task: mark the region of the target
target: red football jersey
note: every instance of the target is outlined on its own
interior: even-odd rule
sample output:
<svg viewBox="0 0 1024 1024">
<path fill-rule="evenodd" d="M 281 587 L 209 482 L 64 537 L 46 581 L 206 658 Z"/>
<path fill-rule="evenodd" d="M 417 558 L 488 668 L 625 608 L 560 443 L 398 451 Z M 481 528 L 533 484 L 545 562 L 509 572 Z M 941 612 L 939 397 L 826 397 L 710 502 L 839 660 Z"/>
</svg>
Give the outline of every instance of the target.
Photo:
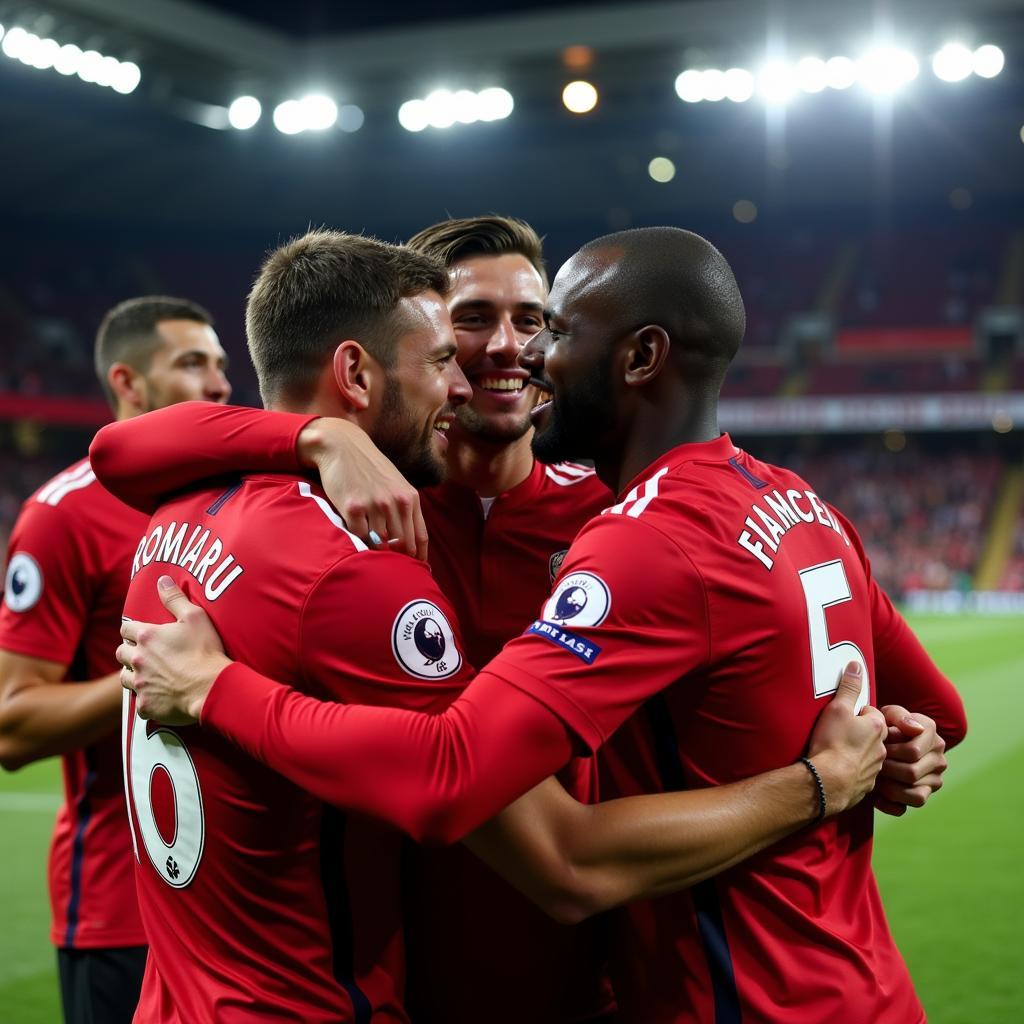
<svg viewBox="0 0 1024 1024">
<path fill-rule="evenodd" d="M 128 584 L 132 555 L 146 524 L 146 517 L 118 501 L 97 482 L 88 460 L 82 460 L 47 483 L 26 501 L 10 538 L 5 598 L 0 614 L 0 649 L 68 665 L 67 685 L 108 675 L 119 669 L 113 654 L 119 642 L 120 614 Z M 52 910 L 51 940 L 60 948 L 112 948 L 145 944 L 131 871 L 131 844 L 126 816 L 117 730 L 107 738 L 63 756 L 64 802 L 57 815 L 49 861 L 49 888 Z"/>
<path fill-rule="evenodd" d="M 149 726 L 135 715 L 133 694 L 125 706 L 125 779 L 136 849 L 140 905 L 151 947 L 137 1021 L 183 1024 L 200 1021 L 405 1022 L 402 995 L 404 966 L 400 880 L 403 839 L 385 825 L 329 809 L 205 729 Z M 234 484 L 175 497 L 156 512 L 136 553 L 125 615 L 149 621 L 167 620 L 156 590 L 156 578 L 166 572 L 207 609 L 231 654 L 325 699 L 438 711 L 458 695 L 470 671 L 456 638 L 453 614 L 422 563 L 393 553 L 371 553 L 351 534 L 323 496 L 303 478 L 254 475 Z"/>
<path fill-rule="evenodd" d="M 410 1006 L 414 1014 L 458 1024 L 474 1024 L 484 1016 L 494 1024 L 588 1020 L 607 1012 L 613 1003 L 602 973 L 605 962 L 605 921 L 595 921 L 572 927 L 559 925 L 463 847 L 420 851 L 410 929 Z M 473 490 L 450 481 L 421 492 L 422 507 L 430 538 L 429 559 L 435 579 L 456 610 L 470 661 L 482 665 L 531 622 L 579 528 L 615 500 L 590 468 L 573 464 L 550 466 L 535 463 L 528 477 L 509 491 L 483 502 Z M 595 758 L 576 758 L 558 775 L 564 786 L 580 801 L 598 800 Z"/>
<path fill-rule="evenodd" d="M 602 797 L 730 783 L 792 762 L 802 754 L 816 718 L 847 662 L 855 658 L 865 665 L 865 687 L 874 699 L 875 645 L 885 647 L 903 622 L 877 587 L 849 530 L 807 484 L 792 473 L 754 460 L 723 437 L 710 443 L 679 446 L 644 471 L 621 501 L 585 527 L 571 549 L 558 582 L 538 619 L 487 668 L 546 704 L 594 750 L 619 730 L 606 749 Z M 626 907 L 612 972 L 624 1017 L 646 1023 L 691 1022 L 911 1024 L 924 1018 L 905 965 L 891 937 L 871 870 L 872 807 L 867 803 L 783 841 L 740 866 L 678 895 Z"/>
</svg>

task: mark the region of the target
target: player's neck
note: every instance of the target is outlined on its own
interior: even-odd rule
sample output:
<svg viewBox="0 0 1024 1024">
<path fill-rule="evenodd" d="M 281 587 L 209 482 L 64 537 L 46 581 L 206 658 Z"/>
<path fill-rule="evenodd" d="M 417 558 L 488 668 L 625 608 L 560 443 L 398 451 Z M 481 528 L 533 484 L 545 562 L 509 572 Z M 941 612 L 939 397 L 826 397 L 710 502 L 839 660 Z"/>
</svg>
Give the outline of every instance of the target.
<svg viewBox="0 0 1024 1024">
<path fill-rule="evenodd" d="M 712 441 L 720 436 L 717 415 L 717 403 L 681 402 L 672 405 L 669 412 L 663 405 L 652 403 L 636 410 L 615 456 L 609 461 L 596 460 L 598 477 L 618 494 L 641 472 L 665 454 L 680 445 Z"/>
<path fill-rule="evenodd" d="M 509 491 L 528 477 L 533 467 L 533 458 L 530 447 L 532 431 L 513 442 L 491 442 L 466 434 L 453 425 L 449 439 L 447 458 L 449 479 L 476 492 L 480 497 L 493 497 Z"/>
</svg>

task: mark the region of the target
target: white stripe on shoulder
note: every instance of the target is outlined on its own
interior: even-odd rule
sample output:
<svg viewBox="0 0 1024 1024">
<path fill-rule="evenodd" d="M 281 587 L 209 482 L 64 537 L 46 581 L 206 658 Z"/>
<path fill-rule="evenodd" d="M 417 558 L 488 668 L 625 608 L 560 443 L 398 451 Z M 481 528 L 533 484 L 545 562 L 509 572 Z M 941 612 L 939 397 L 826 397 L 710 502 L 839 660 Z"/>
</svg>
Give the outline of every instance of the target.
<svg viewBox="0 0 1024 1024">
<path fill-rule="evenodd" d="M 633 488 L 621 502 L 603 511 L 602 514 L 612 514 L 625 515 L 632 518 L 639 518 L 653 500 L 658 496 L 660 479 L 668 472 L 668 468 L 664 467 L 656 473 L 641 485 Z"/>
<path fill-rule="evenodd" d="M 331 523 L 347 535 L 358 551 L 365 551 L 369 550 L 366 544 L 354 534 L 348 531 L 345 521 L 331 506 L 326 500 L 312 492 L 309 483 L 301 480 L 298 484 L 299 493 L 303 496 L 312 499 Z"/>
<path fill-rule="evenodd" d="M 545 466 L 545 474 L 551 480 L 561 486 L 570 486 L 578 483 L 595 475 L 593 470 L 585 470 L 585 467 L 568 467 L 564 464 L 558 464 L 554 466 Z"/>
<path fill-rule="evenodd" d="M 86 459 L 75 467 L 59 474 L 42 487 L 36 496 L 38 501 L 44 503 L 55 504 L 60 500 L 59 496 L 55 501 L 50 501 L 51 496 L 58 492 L 64 491 L 68 486 L 85 477 L 90 477 L 82 487 L 95 480 L 95 476 L 92 472 L 90 462 Z"/>
<path fill-rule="evenodd" d="M 562 462 L 556 464 L 554 468 L 561 474 L 581 477 L 594 475 L 595 471 L 592 467 L 585 466 L 577 463 L 569 462 Z"/>
</svg>

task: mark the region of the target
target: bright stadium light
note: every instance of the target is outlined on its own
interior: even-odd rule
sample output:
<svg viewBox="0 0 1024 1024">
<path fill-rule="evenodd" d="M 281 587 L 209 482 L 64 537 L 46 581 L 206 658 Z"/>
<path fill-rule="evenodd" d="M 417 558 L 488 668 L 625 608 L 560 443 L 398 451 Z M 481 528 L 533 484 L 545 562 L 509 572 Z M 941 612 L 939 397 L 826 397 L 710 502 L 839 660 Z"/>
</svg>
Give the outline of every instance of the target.
<svg viewBox="0 0 1024 1024">
<path fill-rule="evenodd" d="M 115 57 L 104 56 L 98 66 L 96 84 L 106 87 L 112 87 L 117 77 L 120 67 L 120 63 Z"/>
<path fill-rule="evenodd" d="M 725 72 L 725 94 L 728 99 L 736 103 L 748 101 L 754 95 L 754 78 L 750 71 L 743 68 L 731 68 Z"/>
<path fill-rule="evenodd" d="M 796 66 L 796 81 L 799 88 L 804 92 L 813 94 L 823 91 L 829 84 L 826 62 L 816 57 L 803 57 Z"/>
<path fill-rule="evenodd" d="M 429 126 L 439 129 L 449 128 L 456 123 L 456 106 L 455 95 L 448 89 L 436 89 L 425 98 Z"/>
<path fill-rule="evenodd" d="M 514 99 L 511 93 L 501 87 L 491 87 L 483 90 L 478 94 L 478 103 L 479 119 L 486 122 L 505 119 L 510 116 L 514 108 Z"/>
<path fill-rule="evenodd" d="M 400 107 L 398 113 L 398 120 L 402 127 L 411 132 L 421 132 L 429 125 L 429 117 L 425 101 L 421 99 L 414 99 L 404 102 Z"/>
<path fill-rule="evenodd" d="M 32 55 L 31 66 L 41 70 L 52 68 L 60 51 L 60 46 L 54 39 L 42 38 L 35 47 Z"/>
<path fill-rule="evenodd" d="M 111 87 L 117 92 L 124 95 L 130 94 L 137 88 L 141 80 L 141 71 L 136 63 L 129 61 L 120 62 Z"/>
<path fill-rule="evenodd" d="M 76 74 L 82 57 L 82 50 L 74 44 L 66 44 L 60 48 L 54 63 L 55 70 L 62 75 L 68 76 Z"/>
<path fill-rule="evenodd" d="M 919 73 L 919 63 L 916 57 L 908 51 L 894 47 L 884 47 L 872 51 L 857 63 L 858 81 L 870 91 L 878 93 L 888 93 L 895 92 L 915 79 Z"/>
<path fill-rule="evenodd" d="M 479 120 L 479 99 L 476 93 L 466 88 L 455 92 L 452 97 L 452 107 L 456 122 L 463 124 L 471 124 Z"/>
<path fill-rule="evenodd" d="M 588 81 L 578 80 L 568 83 L 564 88 L 562 94 L 562 101 L 567 110 L 576 114 L 584 114 L 590 112 L 596 107 L 599 97 L 596 87 Z"/>
<path fill-rule="evenodd" d="M 984 78 L 994 78 L 1002 71 L 1005 64 L 1005 57 L 1003 51 L 997 46 L 988 43 L 975 50 L 972 56 L 972 68 L 975 74 Z"/>
<path fill-rule="evenodd" d="M 320 94 L 310 94 L 299 100 L 303 124 L 301 130 L 314 131 L 323 131 L 332 127 L 337 122 L 338 112 L 336 104 L 330 97 Z"/>
<path fill-rule="evenodd" d="M 796 88 L 794 69 L 783 61 L 772 61 L 763 66 L 758 77 L 758 89 L 765 102 L 772 105 L 783 105 L 794 95 Z"/>
<path fill-rule="evenodd" d="M 7 31 L 0 45 L 0 49 L 7 56 L 12 59 L 18 59 L 22 42 L 27 33 L 22 29 L 18 27 L 13 27 Z"/>
<path fill-rule="evenodd" d="M 937 77 L 946 82 L 958 82 L 964 80 L 972 73 L 974 62 L 974 54 L 965 46 L 958 43 L 951 43 L 942 47 L 934 56 L 932 60 L 933 71 Z"/>
<path fill-rule="evenodd" d="M 835 90 L 844 90 L 849 88 L 857 81 L 857 66 L 853 60 L 845 56 L 837 56 L 828 60 L 825 65 L 826 85 Z"/>
<path fill-rule="evenodd" d="M 258 98 L 248 95 L 244 95 L 235 99 L 228 108 L 228 119 L 231 126 L 238 130 L 248 130 L 257 124 L 262 114 L 262 106 Z"/>
<path fill-rule="evenodd" d="M 691 69 L 685 71 L 678 75 L 675 81 L 675 89 L 678 96 L 684 101 L 690 103 L 700 102 L 704 99 L 703 76 L 701 71 Z"/>
<path fill-rule="evenodd" d="M 726 77 L 723 71 L 716 69 L 708 69 L 702 72 L 702 83 L 703 99 L 710 102 L 718 102 L 726 98 L 727 90 Z"/>
<path fill-rule="evenodd" d="M 95 50 L 87 50 L 82 55 L 77 73 L 79 78 L 84 82 L 93 83 L 98 83 L 100 73 L 103 62 L 103 56 Z"/>
<path fill-rule="evenodd" d="M 654 158 L 649 162 L 648 169 L 648 173 L 651 179 L 658 183 L 667 183 L 673 180 L 677 171 L 674 163 L 670 158 L 659 156 Z"/>
<path fill-rule="evenodd" d="M 276 105 L 273 114 L 273 122 L 276 129 L 285 135 L 293 135 L 303 131 L 305 124 L 305 117 L 300 103 L 296 100 L 288 100 Z"/>
</svg>

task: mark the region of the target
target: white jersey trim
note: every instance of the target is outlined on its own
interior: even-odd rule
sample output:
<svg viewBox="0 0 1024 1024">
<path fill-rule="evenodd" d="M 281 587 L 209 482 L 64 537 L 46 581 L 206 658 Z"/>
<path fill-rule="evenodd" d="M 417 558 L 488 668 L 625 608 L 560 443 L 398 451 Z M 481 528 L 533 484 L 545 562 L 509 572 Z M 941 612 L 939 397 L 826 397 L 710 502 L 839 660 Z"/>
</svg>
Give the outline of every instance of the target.
<svg viewBox="0 0 1024 1024">
<path fill-rule="evenodd" d="M 76 468 L 60 474 L 44 486 L 37 494 L 36 500 L 54 507 L 70 492 L 84 488 L 95 482 L 96 478 L 90 463 L 86 460 Z"/>
<path fill-rule="evenodd" d="M 545 473 L 548 478 L 560 486 L 571 486 L 595 475 L 595 470 L 569 463 L 560 463 L 553 466 L 545 466 Z"/>
<path fill-rule="evenodd" d="M 668 467 L 664 467 L 656 473 L 641 485 L 638 485 L 630 490 L 623 501 L 607 509 L 603 510 L 602 514 L 610 514 L 625 515 L 632 518 L 639 518 L 654 499 L 658 496 L 660 480 L 668 471 Z"/>
<path fill-rule="evenodd" d="M 358 551 L 369 551 L 368 546 L 358 537 L 349 531 L 345 522 L 324 498 L 312 493 L 309 482 L 301 481 L 298 484 L 299 493 L 303 496 L 312 499 L 317 505 L 328 520 L 342 532 L 346 534 Z"/>
</svg>

